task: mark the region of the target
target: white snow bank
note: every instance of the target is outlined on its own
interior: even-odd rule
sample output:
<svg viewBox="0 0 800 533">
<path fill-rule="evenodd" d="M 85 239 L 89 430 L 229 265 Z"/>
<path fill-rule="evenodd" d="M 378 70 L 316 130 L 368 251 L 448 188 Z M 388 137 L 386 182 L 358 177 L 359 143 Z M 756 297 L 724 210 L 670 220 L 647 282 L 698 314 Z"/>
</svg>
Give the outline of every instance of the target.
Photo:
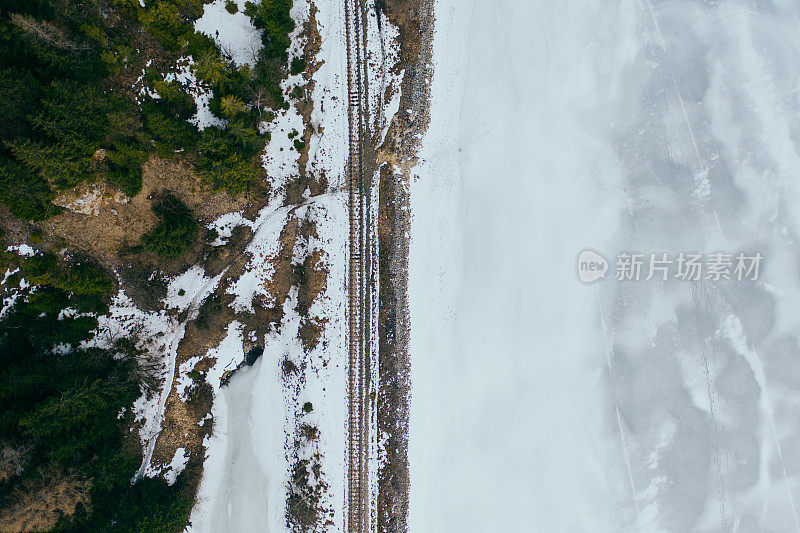
<svg viewBox="0 0 800 533">
<path fill-rule="evenodd" d="M 236 296 L 232 306 L 237 312 L 253 311 L 253 298 L 257 295 L 264 297 L 269 305 L 269 295 L 264 285 L 274 272 L 270 259 L 276 255 L 280 247 L 279 237 L 287 218 L 290 208 L 286 207 L 277 207 L 281 202 L 282 198 L 278 196 L 266 207 L 262 210 L 254 224 L 254 236 L 246 251 L 251 257 L 246 272 L 228 287 L 227 292 Z"/>
<path fill-rule="evenodd" d="M 295 140 L 302 141 L 304 126 L 302 116 L 293 105 L 287 110 L 279 110 L 274 120 L 266 124 L 264 130 L 270 134 L 270 140 L 262 157 L 263 162 L 269 176 L 271 185 L 275 189 L 280 188 L 289 178 L 298 174 L 299 170 L 297 161 L 299 154 L 294 145 Z"/>
<path fill-rule="evenodd" d="M 22 243 L 24 244 L 10 246 L 5 250 L 8 252 L 12 252 L 16 251 L 20 256 L 28 257 L 32 256 L 36 254 L 36 250 L 29 245 Z"/>
</svg>

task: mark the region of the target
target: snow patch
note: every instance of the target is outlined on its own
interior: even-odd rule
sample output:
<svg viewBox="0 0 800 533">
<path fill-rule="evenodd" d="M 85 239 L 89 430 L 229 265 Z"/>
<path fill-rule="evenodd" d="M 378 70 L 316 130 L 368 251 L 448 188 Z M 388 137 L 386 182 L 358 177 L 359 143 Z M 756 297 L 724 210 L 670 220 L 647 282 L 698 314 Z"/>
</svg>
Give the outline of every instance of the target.
<svg viewBox="0 0 800 533">
<path fill-rule="evenodd" d="M 295 140 L 302 140 L 304 125 L 302 117 L 293 104 L 288 110 L 279 110 L 272 122 L 264 124 L 263 130 L 270 134 L 270 140 L 261 158 L 271 180 L 271 184 L 275 190 L 281 188 L 289 178 L 298 174 L 299 170 L 297 161 L 299 154 L 294 145 Z"/>
<path fill-rule="evenodd" d="M 18 245 L 15 245 L 7 247 L 6 252 L 17 252 L 21 256 L 26 257 L 30 257 L 36 254 L 36 250 L 27 244 L 22 244 Z"/>
<path fill-rule="evenodd" d="M 153 360 L 157 373 L 156 377 L 162 384 L 160 391 L 152 394 L 145 390 L 132 406 L 135 421 L 139 428 L 139 434 L 144 450 L 143 462 L 138 475 L 150 475 L 154 472 L 148 468 L 164 416 L 164 408 L 167 397 L 171 391 L 178 344 L 183 336 L 185 325 L 163 312 L 145 312 L 137 307 L 122 289 L 112 301 L 107 315 L 98 317 L 98 326 L 95 336 L 90 340 L 81 344 L 81 347 L 97 346 L 107 348 L 111 348 L 117 340 L 133 336 L 138 339 L 137 347 L 145 351 Z"/>
<path fill-rule="evenodd" d="M 169 284 L 167 290 L 167 295 L 164 299 L 164 304 L 167 309 L 176 309 L 181 312 L 192 307 L 196 310 L 199 306 L 214 290 L 222 277 L 222 273 L 212 278 L 206 277 L 202 267 L 194 265 L 185 272 L 172 280 Z"/>
<path fill-rule="evenodd" d="M 226 11 L 226 0 L 217 0 L 204 6 L 204 13 L 195 23 L 195 29 L 211 37 L 217 44 L 225 55 L 229 56 L 237 65 L 248 64 L 254 66 L 262 45 L 260 32 L 243 12 L 245 7 L 245 0 L 235 0 L 239 11 L 233 14 Z"/>
<path fill-rule="evenodd" d="M 170 486 L 174 484 L 178 476 L 185 468 L 190 457 L 190 453 L 182 447 L 178 447 L 172 460 L 164 473 L 164 478 Z"/>
<path fill-rule="evenodd" d="M 221 246 L 227 244 L 227 240 L 231 237 L 234 227 L 243 226 L 253 227 L 253 223 L 242 215 L 241 211 L 237 212 L 233 212 L 222 215 L 207 225 L 207 228 L 217 231 L 218 237 L 212 243 L 213 246 Z"/>
</svg>

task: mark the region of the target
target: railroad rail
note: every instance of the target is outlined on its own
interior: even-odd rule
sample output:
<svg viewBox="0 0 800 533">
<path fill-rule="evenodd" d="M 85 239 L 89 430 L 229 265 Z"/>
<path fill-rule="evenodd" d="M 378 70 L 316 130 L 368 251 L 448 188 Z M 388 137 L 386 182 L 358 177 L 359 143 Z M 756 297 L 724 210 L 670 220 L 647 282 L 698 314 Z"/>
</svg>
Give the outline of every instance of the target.
<svg viewBox="0 0 800 533">
<path fill-rule="evenodd" d="M 364 0 L 344 0 L 347 48 L 347 87 L 348 91 L 349 157 L 347 171 L 349 199 L 349 213 L 348 338 L 347 393 L 348 410 L 347 433 L 347 462 L 346 527 L 349 533 L 366 533 L 370 530 L 369 487 L 369 419 L 367 395 L 369 374 L 369 353 L 371 342 L 369 281 L 368 277 L 371 251 L 369 225 L 370 196 L 370 180 L 365 175 L 363 155 L 368 123 L 365 39 L 365 11 Z"/>
</svg>

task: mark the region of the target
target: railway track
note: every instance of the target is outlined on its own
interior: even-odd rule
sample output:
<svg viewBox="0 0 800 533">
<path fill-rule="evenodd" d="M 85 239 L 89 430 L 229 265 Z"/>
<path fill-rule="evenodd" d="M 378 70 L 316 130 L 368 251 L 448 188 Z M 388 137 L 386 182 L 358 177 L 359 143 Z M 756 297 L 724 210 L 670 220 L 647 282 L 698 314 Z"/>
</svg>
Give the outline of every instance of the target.
<svg viewBox="0 0 800 533">
<path fill-rule="evenodd" d="M 370 179 L 365 171 L 364 150 L 367 140 L 367 90 L 365 42 L 365 11 L 364 0 L 344 0 L 346 26 L 349 142 L 349 158 L 347 171 L 349 198 L 349 224 L 348 327 L 349 341 L 348 350 L 347 391 L 348 411 L 347 434 L 347 468 L 346 527 L 349 533 L 365 533 L 370 530 L 369 487 L 369 403 L 367 399 L 369 384 L 369 351 L 371 346 L 370 267 L 372 249 L 370 225 Z"/>
</svg>

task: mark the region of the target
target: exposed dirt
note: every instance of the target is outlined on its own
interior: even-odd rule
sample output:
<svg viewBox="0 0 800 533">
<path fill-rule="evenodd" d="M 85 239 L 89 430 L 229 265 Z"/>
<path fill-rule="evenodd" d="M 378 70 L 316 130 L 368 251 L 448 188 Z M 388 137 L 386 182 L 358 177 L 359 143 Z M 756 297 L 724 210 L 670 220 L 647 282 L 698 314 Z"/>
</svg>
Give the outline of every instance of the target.
<svg viewBox="0 0 800 533">
<path fill-rule="evenodd" d="M 205 374 L 214 364 L 213 358 L 201 358 L 192 370 L 197 371 L 197 376 L 186 390 L 185 399 L 181 398 L 174 386 L 167 399 L 161 433 L 158 438 L 151 463 L 155 467 L 164 467 L 171 462 L 178 448 L 182 447 L 190 453 L 186 471 L 180 476 L 190 476 L 195 466 L 201 473 L 204 457 L 203 438 L 211 433 L 212 424 L 209 420 L 202 425 L 198 424 L 211 410 L 213 399 L 213 390 L 205 381 Z M 178 346 L 175 377 L 176 381 L 180 374 L 180 365 L 195 356 L 205 356 L 209 349 L 217 347 L 227 334 L 227 325 L 233 317 L 233 312 L 225 305 L 220 312 L 211 314 L 205 327 L 201 330 L 195 322 L 187 325 L 184 337 Z M 193 485 L 198 479 L 184 479 Z"/>
<path fill-rule="evenodd" d="M 228 325 L 235 319 L 244 325 L 245 354 L 260 352 L 258 343 L 273 328 L 278 327 L 283 317 L 282 307 L 293 284 L 293 250 L 302 225 L 296 217 L 291 215 L 280 237 L 281 247 L 273 262 L 276 275 L 268 287 L 272 302 L 254 300 L 254 312 L 235 313 L 231 306 L 233 296 L 227 294 L 227 288 L 245 272 L 251 257 L 245 250 L 253 233 L 247 228 L 233 234 L 226 245 L 207 254 L 206 259 L 217 269 L 227 268 L 224 276 L 214 294 L 200 307 L 198 317 L 187 323 L 185 333 L 177 349 L 174 379 L 176 383 L 181 374 L 181 365 L 195 356 L 200 359 L 190 371 L 194 371 L 194 383 L 188 387 L 183 398 L 178 393 L 174 386 L 167 399 L 164 422 L 154 450 L 152 465 L 162 467 L 170 463 L 178 448 L 182 447 L 191 454 L 186 469 L 181 476 L 194 497 L 201 478 L 205 451 L 202 440 L 212 432 L 213 421 L 208 419 L 200 425 L 201 421 L 210 413 L 213 401 L 213 389 L 204 380 L 215 359 L 207 356 L 209 350 L 218 346 L 227 334 Z M 223 377 L 223 385 L 230 378 L 230 374 Z M 253 364 L 252 360 L 243 364 Z"/>
<path fill-rule="evenodd" d="M 227 240 L 227 244 L 223 246 L 212 247 L 206 254 L 202 265 L 208 277 L 212 277 L 217 275 L 227 268 L 229 275 L 231 268 L 240 264 L 235 260 L 237 253 L 241 254 L 253 237 L 253 233 L 250 227 L 242 225 L 233 228 L 231 235 Z"/>
<path fill-rule="evenodd" d="M 328 320 L 327 318 L 305 318 L 301 320 L 301 324 L 299 330 L 299 336 L 305 352 L 310 352 L 316 348 L 320 340 L 326 324 L 327 324 Z"/>
<path fill-rule="evenodd" d="M 141 236 L 156 224 L 156 217 L 151 209 L 151 199 L 158 193 L 165 190 L 171 191 L 190 207 L 199 220 L 210 220 L 224 213 L 243 208 L 249 203 L 246 196 L 235 199 L 224 193 L 217 193 L 208 189 L 192 171 L 190 166 L 178 158 L 165 160 L 153 155 L 143 166 L 143 182 L 141 192 L 133 198 L 128 198 L 105 183 L 86 184 L 61 194 L 54 203 L 68 208 L 61 214 L 42 224 L 46 230 L 64 238 L 75 247 L 92 252 L 108 262 L 117 262 L 120 248 L 138 243 Z"/>
<path fill-rule="evenodd" d="M 397 72 L 404 68 L 421 66 L 420 59 L 425 53 L 430 53 L 425 48 L 429 47 L 432 35 L 432 26 L 427 26 L 428 22 L 433 20 L 433 8 L 431 0 L 377 0 L 375 4 L 377 9 L 386 15 L 389 20 L 399 29 L 399 38 L 401 46 L 400 62 L 392 68 Z"/>
<path fill-rule="evenodd" d="M 378 236 L 379 242 L 379 314 L 378 327 L 379 349 L 379 380 L 377 406 L 378 433 L 386 436 L 378 455 L 386 458 L 379 464 L 378 481 L 378 532 L 407 532 L 409 492 L 408 436 L 410 389 L 410 362 L 409 351 L 410 325 L 408 312 L 407 279 L 410 222 L 409 193 L 411 170 L 416 162 L 419 137 L 428 125 L 428 110 L 431 46 L 434 20 L 432 0 L 387 0 L 381 7 L 390 21 L 400 28 L 400 61 L 393 68 L 395 72 L 404 69 L 400 109 L 411 111 L 398 113 L 392 120 L 385 142 L 376 151 L 380 170 Z"/>
<path fill-rule="evenodd" d="M 278 326 L 283 316 L 282 304 L 268 305 L 266 301 L 255 300 L 253 313 L 235 313 L 231 305 L 234 296 L 227 294 L 228 287 L 244 273 L 252 257 L 245 251 L 253 232 L 248 228 L 240 227 L 235 230 L 225 246 L 211 248 L 205 255 L 205 264 L 218 271 L 227 269 L 214 294 L 208 297 L 200 308 L 197 318 L 187 322 L 185 332 L 177 348 L 174 378 L 176 384 L 181 375 L 181 365 L 194 357 L 199 357 L 199 361 L 188 371 L 195 373 L 194 383 L 187 388 L 183 399 L 178 393 L 174 385 L 168 396 L 162 429 L 157 441 L 151 464 L 157 467 L 162 467 L 170 463 L 179 447 L 189 451 L 190 457 L 185 470 L 180 476 L 193 498 L 199 486 L 205 455 L 204 438 L 212 432 L 213 420 L 207 418 L 213 403 L 213 389 L 205 380 L 208 370 L 215 364 L 215 358 L 206 356 L 210 350 L 218 346 L 227 334 L 229 324 L 235 319 L 244 325 L 245 353 L 249 353 L 259 345 L 249 339 L 263 339 L 270 329 Z M 285 298 L 291 287 L 291 255 L 297 231 L 296 227 L 283 232 L 281 238 L 284 247 L 289 249 L 288 258 L 276 263 L 276 267 L 286 271 L 287 284 L 275 288 L 277 296 Z M 223 376 L 223 383 L 231 377 Z"/>
</svg>

